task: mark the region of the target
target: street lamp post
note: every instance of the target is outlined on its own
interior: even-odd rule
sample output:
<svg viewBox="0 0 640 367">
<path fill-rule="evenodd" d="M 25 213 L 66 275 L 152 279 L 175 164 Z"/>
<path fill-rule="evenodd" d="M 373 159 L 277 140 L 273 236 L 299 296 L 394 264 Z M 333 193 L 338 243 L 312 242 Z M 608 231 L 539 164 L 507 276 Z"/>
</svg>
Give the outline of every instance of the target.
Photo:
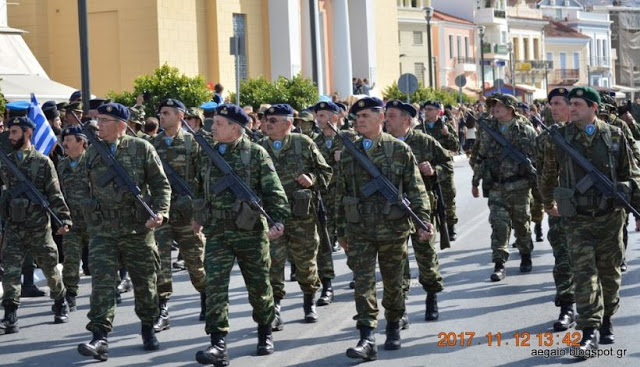
<svg viewBox="0 0 640 367">
<path fill-rule="evenodd" d="M 485 78 L 484 57 L 484 42 L 485 30 L 486 30 L 485 26 L 479 26 L 478 29 L 479 34 L 480 38 L 481 60 L 480 58 L 481 68 L 481 80 L 482 84 L 481 86 L 483 99 L 485 95 Z"/>
<path fill-rule="evenodd" d="M 432 55 L 431 32 L 431 21 L 433 16 L 434 8 L 430 6 L 426 6 L 428 7 L 424 7 L 425 13 L 426 13 L 425 18 L 427 22 L 427 39 L 428 53 L 429 75 L 429 85 L 432 90 L 434 86 L 433 81 L 433 66 Z"/>
<path fill-rule="evenodd" d="M 513 54 L 513 46 L 512 42 L 508 42 L 507 47 L 508 47 L 509 55 L 509 59 L 511 75 L 512 92 L 514 97 L 516 97 L 515 73 L 515 66 L 514 61 L 515 63 L 515 58 Z"/>
</svg>

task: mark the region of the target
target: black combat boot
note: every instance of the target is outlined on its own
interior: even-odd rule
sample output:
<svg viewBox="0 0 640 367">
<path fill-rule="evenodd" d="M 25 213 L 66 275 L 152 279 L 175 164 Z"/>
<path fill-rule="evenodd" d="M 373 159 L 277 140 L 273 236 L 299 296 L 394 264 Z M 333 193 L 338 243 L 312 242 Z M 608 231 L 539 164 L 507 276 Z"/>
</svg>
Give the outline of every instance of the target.
<svg viewBox="0 0 640 367">
<path fill-rule="evenodd" d="M 290 281 L 295 282 L 293 281 L 297 281 L 296 270 L 297 269 L 295 264 L 292 263 L 290 266 Z"/>
<path fill-rule="evenodd" d="M 107 333 L 103 331 L 94 331 L 92 340 L 88 343 L 83 343 L 78 345 L 77 349 L 80 354 L 84 356 L 92 357 L 97 360 L 102 361 L 106 361 L 108 358 L 108 348 Z"/>
<path fill-rule="evenodd" d="M 494 282 L 503 280 L 506 276 L 506 270 L 504 266 L 504 263 L 500 261 L 496 261 L 495 263 L 494 270 L 490 277 L 490 279 Z"/>
<path fill-rule="evenodd" d="M 455 241 L 457 238 L 457 233 L 455 229 L 455 224 L 449 224 L 447 225 L 449 237 L 450 241 Z"/>
<path fill-rule="evenodd" d="M 273 354 L 274 350 L 274 347 L 272 333 L 272 329 L 271 325 L 258 325 L 258 336 L 257 355 L 261 356 Z"/>
<path fill-rule="evenodd" d="M 144 323 L 141 327 L 141 334 L 143 342 L 143 350 L 155 350 L 159 349 L 159 343 L 156 337 L 154 327 L 153 325 L 144 325 Z"/>
<path fill-rule="evenodd" d="M 526 273 L 532 271 L 532 261 L 531 254 L 521 254 L 520 272 Z"/>
<path fill-rule="evenodd" d="M 196 360 L 201 364 L 219 366 L 229 366 L 229 358 L 227 350 L 226 339 L 226 334 L 218 333 L 211 333 L 211 346 L 203 351 L 198 351 L 196 355 Z"/>
<path fill-rule="evenodd" d="M 318 321 L 318 316 L 316 312 L 315 299 L 315 294 L 304 294 L 303 299 L 304 303 L 303 304 L 304 314 L 305 314 L 304 318 L 306 323 L 314 323 Z"/>
<path fill-rule="evenodd" d="M 350 281 L 349 286 L 350 289 L 355 289 L 355 279 L 352 279 L 352 281 Z"/>
<path fill-rule="evenodd" d="M 536 238 L 536 242 L 541 242 L 544 240 L 543 237 L 542 227 L 540 222 L 536 222 L 534 226 L 534 231 Z"/>
<path fill-rule="evenodd" d="M 18 333 L 19 331 L 17 312 L 17 306 L 12 304 L 10 305 L 5 304 L 4 309 L 5 312 L 4 317 L 0 322 L 0 335 Z"/>
<path fill-rule="evenodd" d="M 553 325 L 554 331 L 565 331 L 569 329 L 574 322 L 574 315 L 573 304 L 562 304 L 561 307 L 560 314 L 557 321 Z"/>
<path fill-rule="evenodd" d="M 41 290 L 35 285 L 34 280 L 34 272 L 33 268 L 23 272 L 23 281 L 21 289 L 21 297 L 29 298 L 34 297 L 41 297 L 45 296 L 45 292 Z"/>
<path fill-rule="evenodd" d="M 400 329 L 400 324 L 398 320 L 394 322 L 387 322 L 386 331 L 385 329 L 386 335 L 386 340 L 384 344 L 384 350 L 396 350 L 401 348 Z"/>
<path fill-rule="evenodd" d="M 321 294 L 319 298 L 316 303 L 317 306 L 322 306 L 329 305 L 333 300 L 334 296 L 331 279 L 324 278 L 322 282 L 322 289 Z"/>
<path fill-rule="evenodd" d="M 600 338 L 599 341 L 600 344 L 614 344 L 615 340 L 615 336 L 614 334 L 610 316 L 604 316 L 603 319 L 602 324 L 599 329 Z"/>
<path fill-rule="evenodd" d="M 282 331 L 284 327 L 283 322 L 283 320 L 281 314 L 281 299 L 276 297 L 275 296 L 274 301 L 275 317 L 273 322 L 272 323 L 272 330 L 275 331 Z"/>
<path fill-rule="evenodd" d="M 594 356 L 595 356 L 595 352 L 598 348 L 595 332 L 595 328 L 590 327 L 582 329 L 583 336 L 580 342 L 580 346 L 572 351 L 572 355 L 577 358 L 585 359 L 585 360 Z"/>
<path fill-rule="evenodd" d="M 206 317 L 206 295 L 203 291 L 201 294 L 200 292 L 201 304 L 201 311 L 199 317 L 199 321 L 205 321 Z"/>
<path fill-rule="evenodd" d="M 170 320 L 167 303 L 167 299 L 160 298 L 159 301 L 159 314 L 155 321 L 153 325 L 153 329 L 157 332 L 161 332 L 162 331 L 170 328 Z"/>
<path fill-rule="evenodd" d="M 373 328 L 369 327 L 361 326 L 359 327 L 360 333 L 360 339 L 356 346 L 356 347 L 347 349 L 346 353 L 347 357 L 352 358 L 358 358 L 362 359 L 366 361 L 377 360 L 377 353 L 378 355 L 377 347 L 375 343 L 375 338 L 373 334 Z"/>
<path fill-rule="evenodd" d="M 127 272 L 125 274 L 117 288 L 118 293 L 124 293 L 129 292 L 132 288 L 133 287 L 131 279 Z"/>
<path fill-rule="evenodd" d="M 66 295 L 65 296 L 69 309 L 70 312 L 76 311 L 77 309 L 76 300 L 77 294 L 74 292 L 67 291 Z"/>
<path fill-rule="evenodd" d="M 69 307 L 65 298 L 65 296 L 55 300 L 53 307 L 54 313 L 54 323 L 58 324 L 61 323 L 68 323 Z"/>
<path fill-rule="evenodd" d="M 438 319 L 439 315 L 437 300 L 437 294 L 435 293 L 428 292 L 427 295 L 426 300 L 426 304 L 425 321 L 434 321 Z"/>
<path fill-rule="evenodd" d="M 407 312 L 405 311 L 400 321 L 400 326 L 402 330 L 408 329 L 410 325 Z"/>
</svg>

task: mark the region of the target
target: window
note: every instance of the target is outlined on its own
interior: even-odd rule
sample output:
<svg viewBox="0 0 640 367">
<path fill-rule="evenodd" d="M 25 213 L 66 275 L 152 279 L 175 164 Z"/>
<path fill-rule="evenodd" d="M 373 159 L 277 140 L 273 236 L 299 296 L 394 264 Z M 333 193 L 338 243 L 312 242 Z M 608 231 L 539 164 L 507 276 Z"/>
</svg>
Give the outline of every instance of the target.
<svg viewBox="0 0 640 367">
<path fill-rule="evenodd" d="M 469 37 L 465 37 L 464 39 L 465 45 L 465 58 L 469 58 L 470 51 L 469 46 Z"/>
<path fill-rule="evenodd" d="M 460 58 L 462 54 L 462 38 L 461 36 L 457 36 L 457 57 Z"/>
<path fill-rule="evenodd" d="M 506 44 L 508 42 L 507 33 L 506 31 L 502 31 L 501 36 L 501 40 L 502 44 Z"/>
<path fill-rule="evenodd" d="M 420 83 L 421 81 L 424 86 L 426 84 L 424 79 L 425 73 L 425 68 L 424 63 L 415 63 L 414 66 L 414 73 Z"/>
<path fill-rule="evenodd" d="M 401 33 L 402 32 L 398 31 L 398 44 L 400 45 L 402 44 L 401 37 Z"/>
<path fill-rule="evenodd" d="M 566 58 L 567 60 L 567 54 L 563 52 L 562 51 L 559 55 L 560 70 L 561 69 L 566 69 L 567 67 Z"/>
<path fill-rule="evenodd" d="M 601 40 L 598 39 L 596 45 L 596 56 L 597 58 L 596 65 L 601 65 L 601 42 L 602 44 Z"/>
<path fill-rule="evenodd" d="M 547 52 L 546 55 L 546 61 L 553 61 L 553 53 L 551 52 Z"/>
<path fill-rule="evenodd" d="M 246 44 L 246 14 L 233 14 L 233 35 L 241 40 Z M 241 80 L 247 80 L 247 58 L 246 53 L 244 55 L 240 55 L 234 58 L 239 71 L 239 75 Z"/>
<path fill-rule="evenodd" d="M 604 40 L 602 42 L 602 51 L 603 65 L 608 65 L 607 45 L 607 41 L 605 40 Z"/>
<path fill-rule="evenodd" d="M 573 69 L 580 69 L 580 53 L 578 52 L 574 52 L 573 55 Z"/>
<path fill-rule="evenodd" d="M 420 31 L 413 31 L 413 45 L 422 45 L 423 43 L 423 33 Z"/>
<path fill-rule="evenodd" d="M 449 35 L 449 53 L 450 59 L 453 59 L 454 57 L 454 53 L 453 36 L 451 35 Z"/>
</svg>

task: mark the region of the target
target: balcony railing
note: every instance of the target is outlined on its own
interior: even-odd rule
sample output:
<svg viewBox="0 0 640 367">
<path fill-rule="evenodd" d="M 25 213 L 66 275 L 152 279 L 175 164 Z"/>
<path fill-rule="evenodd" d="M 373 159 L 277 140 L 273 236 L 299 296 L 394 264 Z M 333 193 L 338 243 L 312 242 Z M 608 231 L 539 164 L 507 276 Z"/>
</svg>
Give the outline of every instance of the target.
<svg viewBox="0 0 640 367">
<path fill-rule="evenodd" d="M 580 77 L 579 69 L 556 69 L 555 72 L 555 79 L 558 80 L 578 80 Z"/>
<path fill-rule="evenodd" d="M 553 61 L 533 60 L 520 60 L 518 61 L 514 61 L 516 70 L 521 71 L 537 70 L 546 69 L 548 70 L 553 69 Z"/>
<path fill-rule="evenodd" d="M 609 67 L 611 64 L 611 59 L 608 57 L 590 57 L 589 60 L 590 62 L 590 66 L 595 67 L 599 67 L 597 66 L 604 67 Z"/>
<path fill-rule="evenodd" d="M 472 57 L 454 57 L 453 59 L 455 64 L 476 64 L 476 59 Z"/>
</svg>

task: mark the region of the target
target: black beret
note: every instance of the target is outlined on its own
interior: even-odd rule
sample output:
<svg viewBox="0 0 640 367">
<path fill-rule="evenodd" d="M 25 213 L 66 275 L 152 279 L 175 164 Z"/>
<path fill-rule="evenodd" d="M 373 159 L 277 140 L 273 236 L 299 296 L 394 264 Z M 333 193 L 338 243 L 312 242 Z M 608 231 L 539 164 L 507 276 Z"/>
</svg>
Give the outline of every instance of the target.
<svg viewBox="0 0 640 367">
<path fill-rule="evenodd" d="M 286 104 L 275 104 L 270 107 L 263 112 L 267 116 L 273 115 L 274 116 L 284 116 L 293 117 L 294 113 L 293 109 L 290 105 Z"/>
<path fill-rule="evenodd" d="M 8 127 L 10 128 L 14 126 L 18 126 L 24 128 L 26 128 L 35 129 L 36 125 L 35 124 L 32 120 L 25 116 L 17 116 L 15 117 L 9 118 Z"/>
<path fill-rule="evenodd" d="M 350 114 L 356 114 L 361 111 L 365 109 L 379 110 L 384 107 L 384 103 L 379 98 L 373 97 L 364 97 L 353 104 L 350 110 Z"/>
<path fill-rule="evenodd" d="M 550 102 L 552 98 L 556 96 L 560 96 L 566 98 L 568 98 L 569 92 L 569 90 L 565 88 L 561 87 L 559 88 L 555 88 L 548 93 L 548 101 Z"/>
<path fill-rule="evenodd" d="M 71 135 L 86 139 L 87 139 L 87 137 L 82 129 L 82 127 L 78 125 L 73 125 L 64 129 L 61 134 L 62 140 L 66 136 Z"/>
<path fill-rule="evenodd" d="M 421 107 L 424 108 L 429 107 L 427 106 L 434 107 L 437 109 L 442 109 L 442 105 L 439 101 L 433 100 L 428 100 L 423 103 Z"/>
<path fill-rule="evenodd" d="M 129 109 L 125 106 L 121 104 L 117 103 L 109 103 L 99 106 L 97 110 L 99 114 L 102 114 L 111 116 L 122 121 L 126 122 L 130 119 L 130 114 Z"/>
<path fill-rule="evenodd" d="M 526 103 L 524 102 L 520 102 L 517 104 L 517 108 L 524 109 L 522 110 L 528 111 L 530 110 L 530 106 Z"/>
<path fill-rule="evenodd" d="M 42 110 L 48 120 L 50 120 L 60 116 L 60 114 L 57 108 L 55 101 L 46 101 L 42 106 Z"/>
<path fill-rule="evenodd" d="M 346 110 L 348 109 L 346 104 L 339 102 L 334 103 L 344 112 L 348 111 Z"/>
<path fill-rule="evenodd" d="M 580 98 L 597 104 L 601 104 L 601 99 L 599 93 L 594 89 L 590 87 L 579 86 L 574 88 L 569 92 L 568 99 L 576 98 Z"/>
<path fill-rule="evenodd" d="M 89 109 L 92 110 L 97 110 L 98 107 L 106 103 L 109 103 L 110 101 L 109 99 L 105 100 L 106 99 L 91 99 L 89 102 Z"/>
<path fill-rule="evenodd" d="M 216 112 L 217 115 L 228 119 L 239 124 L 244 127 L 250 120 L 250 118 L 242 108 L 236 105 L 232 104 L 222 104 L 217 107 Z"/>
<path fill-rule="evenodd" d="M 330 101 L 322 101 L 313 106 L 313 111 L 317 113 L 319 111 L 323 110 L 331 112 L 338 114 L 340 111 L 340 107 L 334 103 Z"/>
<path fill-rule="evenodd" d="M 417 115 L 417 112 L 415 108 L 410 104 L 404 103 L 398 100 L 392 100 L 388 102 L 387 102 L 386 106 L 385 106 L 387 110 L 391 108 L 395 108 L 407 113 L 408 114 L 413 118 Z"/>
<path fill-rule="evenodd" d="M 180 100 L 170 98 L 163 101 L 162 101 L 158 107 L 158 111 L 163 107 L 168 107 L 175 108 L 181 111 L 186 111 L 186 107 L 185 106 Z"/>
<path fill-rule="evenodd" d="M 72 93 L 69 99 L 69 102 L 74 102 L 80 100 L 81 100 L 82 96 L 82 92 L 80 90 L 76 90 L 76 91 Z"/>
</svg>

